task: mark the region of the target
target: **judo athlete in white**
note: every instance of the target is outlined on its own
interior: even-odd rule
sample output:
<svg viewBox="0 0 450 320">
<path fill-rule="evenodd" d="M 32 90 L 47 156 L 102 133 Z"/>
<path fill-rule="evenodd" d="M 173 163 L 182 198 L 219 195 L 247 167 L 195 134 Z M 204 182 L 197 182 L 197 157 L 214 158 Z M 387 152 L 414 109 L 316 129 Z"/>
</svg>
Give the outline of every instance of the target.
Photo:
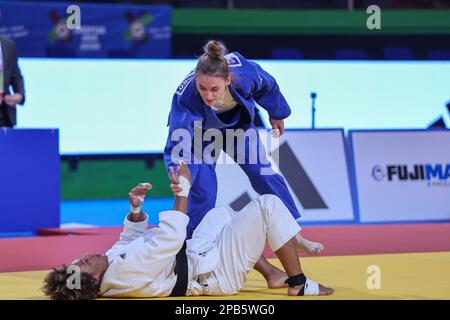
<svg viewBox="0 0 450 320">
<path fill-rule="evenodd" d="M 282 201 L 276 195 L 261 195 L 237 213 L 229 207 L 218 207 L 209 211 L 195 230 L 191 239 L 186 241 L 186 232 L 189 219 L 187 213 L 188 197 L 191 179 L 188 167 L 182 162 L 177 170 L 178 176 L 170 168 L 171 186 L 172 190 L 176 190 L 174 209 L 159 213 L 159 226 L 148 230 L 148 216 L 140 209 L 146 193 L 152 186 L 148 183 L 140 184 L 129 192 L 131 211 L 124 220 L 124 228 L 119 240 L 105 255 L 89 254 L 60 269 L 55 269 L 46 276 L 43 292 L 53 299 L 94 299 L 98 297 L 153 297 L 215 295 L 236 295 L 243 286 L 248 274 L 261 256 L 267 241 L 280 260 L 283 267 L 289 277 L 286 281 L 288 295 L 331 295 L 335 290 L 323 286 L 307 278 L 303 273 L 297 253 L 295 236 L 300 228 Z"/>
</svg>

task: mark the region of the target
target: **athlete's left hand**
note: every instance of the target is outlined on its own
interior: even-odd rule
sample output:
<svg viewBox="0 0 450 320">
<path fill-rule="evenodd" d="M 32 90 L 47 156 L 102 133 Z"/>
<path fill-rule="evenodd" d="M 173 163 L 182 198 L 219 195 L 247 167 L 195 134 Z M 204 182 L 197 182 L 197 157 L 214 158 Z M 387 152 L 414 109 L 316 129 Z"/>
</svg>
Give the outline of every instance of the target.
<svg viewBox="0 0 450 320">
<path fill-rule="evenodd" d="M 149 183 L 141 183 L 138 185 L 129 192 L 129 200 L 131 205 L 135 207 L 138 207 L 142 205 L 144 201 L 147 191 L 151 189 L 152 185 Z"/>
<path fill-rule="evenodd" d="M 284 120 L 278 120 L 271 118 L 269 118 L 270 123 L 272 127 L 272 136 L 275 138 L 277 138 L 281 136 L 284 132 Z"/>
</svg>

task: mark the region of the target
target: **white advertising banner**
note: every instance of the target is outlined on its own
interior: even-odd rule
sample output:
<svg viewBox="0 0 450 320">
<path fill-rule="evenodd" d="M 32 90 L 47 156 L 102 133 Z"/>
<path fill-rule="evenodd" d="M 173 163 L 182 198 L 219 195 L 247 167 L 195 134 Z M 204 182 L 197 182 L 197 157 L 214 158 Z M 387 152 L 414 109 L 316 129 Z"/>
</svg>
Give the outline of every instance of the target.
<svg viewBox="0 0 450 320">
<path fill-rule="evenodd" d="M 260 131 L 261 140 L 274 170 L 283 176 L 296 205 L 302 216 L 300 222 L 324 223 L 331 222 L 354 221 L 354 214 L 345 151 L 343 130 L 287 130 L 284 135 L 279 138 L 277 142 L 270 138 L 270 131 Z M 216 169 L 218 181 L 218 191 L 216 205 L 229 205 L 238 210 L 258 195 L 251 186 L 250 181 L 240 167 L 236 164 L 222 151 Z"/>
<path fill-rule="evenodd" d="M 360 222 L 438 221 L 450 219 L 450 130 L 411 130 L 407 131 L 350 131 L 349 133 L 352 144 L 354 168 L 358 198 Z"/>
</svg>

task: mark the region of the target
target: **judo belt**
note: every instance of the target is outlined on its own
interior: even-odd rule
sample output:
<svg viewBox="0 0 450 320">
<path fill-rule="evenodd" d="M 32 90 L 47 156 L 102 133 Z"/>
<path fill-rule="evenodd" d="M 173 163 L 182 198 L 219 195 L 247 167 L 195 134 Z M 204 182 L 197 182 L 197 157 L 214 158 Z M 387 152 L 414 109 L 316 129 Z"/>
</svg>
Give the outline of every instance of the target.
<svg viewBox="0 0 450 320">
<path fill-rule="evenodd" d="M 188 265 L 186 251 L 186 242 L 185 240 L 183 246 L 179 251 L 176 256 L 176 261 L 175 265 L 174 272 L 177 277 L 176 283 L 170 295 L 171 296 L 185 296 L 187 290 L 188 282 Z"/>
</svg>

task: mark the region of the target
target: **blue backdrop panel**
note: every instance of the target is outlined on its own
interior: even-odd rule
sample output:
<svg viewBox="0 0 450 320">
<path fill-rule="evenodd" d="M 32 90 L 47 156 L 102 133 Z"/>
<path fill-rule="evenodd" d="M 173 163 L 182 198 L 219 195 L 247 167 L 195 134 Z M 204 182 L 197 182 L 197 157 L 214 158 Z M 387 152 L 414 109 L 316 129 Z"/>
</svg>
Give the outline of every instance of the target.
<svg viewBox="0 0 450 320">
<path fill-rule="evenodd" d="M 0 34 L 15 40 L 20 56 L 31 57 L 75 57 L 98 58 L 169 58 L 171 49 L 171 6 L 163 5 L 155 5 L 77 4 L 80 10 L 78 14 L 72 10 L 67 10 L 71 3 L 44 3 L 40 2 L 32 3 L 2 3 L 0 5 L 1 16 Z M 71 29 L 73 25 L 75 14 L 79 17 L 80 29 Z"/>
<path fill-rule="evenodd" d="M 59 146 L 59 131 L 55 129 L 0 129 L 0 232 L 20 232 L 35 231 L 40 228 L 59 227 L 60 217 L 60 169 Z"/>
</svg>

